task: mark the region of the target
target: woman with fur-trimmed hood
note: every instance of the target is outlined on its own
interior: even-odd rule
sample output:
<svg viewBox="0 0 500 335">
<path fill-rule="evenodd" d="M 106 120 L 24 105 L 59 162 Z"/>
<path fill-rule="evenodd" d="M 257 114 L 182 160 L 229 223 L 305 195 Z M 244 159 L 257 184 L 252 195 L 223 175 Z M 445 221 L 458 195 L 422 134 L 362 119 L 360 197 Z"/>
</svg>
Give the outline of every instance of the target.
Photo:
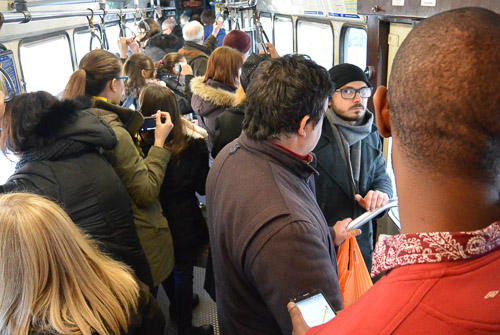
<svg viewBox="0 0 500 335">
<path fill-rule="evenodd" d="M 219 47 L 213 52 L 208 61 L 205 77 L 197 77 L 191 80 L 190 87 L 193 94 L 191 104 L 194 111 L 199 117 L 199 125 L 206 129 L 208 133 L 208 147 L 211 152 L 215 135 L 215 118 L 227 108 L 237 105 L 235 92 L 239 86 L 240 73 L 243 60 L 243 56 L 240 52 L 228 47 Z"/>
</svg>

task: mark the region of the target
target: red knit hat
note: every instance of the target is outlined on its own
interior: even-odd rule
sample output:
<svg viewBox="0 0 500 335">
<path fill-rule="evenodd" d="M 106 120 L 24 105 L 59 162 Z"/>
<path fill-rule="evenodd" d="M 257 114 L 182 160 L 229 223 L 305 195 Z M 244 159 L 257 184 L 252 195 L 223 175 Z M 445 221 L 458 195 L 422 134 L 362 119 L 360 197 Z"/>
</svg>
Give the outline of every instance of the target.
<svg viewBox="0 0 500 335">
<path fill-rule="evenodd" d="M 222 46 L 230 47 L 237 50 L 245 55 L 251 47 L 251 40 L 248 34 L 240 30 L 233 30 L 227 33 L 223 41 Z"/>
</svg>

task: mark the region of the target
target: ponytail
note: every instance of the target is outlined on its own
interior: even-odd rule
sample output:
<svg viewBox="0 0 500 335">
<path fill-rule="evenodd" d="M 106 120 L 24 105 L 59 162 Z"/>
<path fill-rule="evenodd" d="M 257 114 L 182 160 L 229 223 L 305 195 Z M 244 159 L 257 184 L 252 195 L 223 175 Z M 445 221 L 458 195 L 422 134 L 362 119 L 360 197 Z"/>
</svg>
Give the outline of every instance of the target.
<svg viewBox="0 0 500 335">
<path fill-rule="evenodd" d="M 87 81 L 86 71 L 83 69 L 77 69 L 71 76 L 67 84 L 63 93 L 62 99 L 73 99 L 79 96 L 85 95 L 86 79 Z"/>
<path fill-rule="evenodd" d="M 68 99 L 72 99 L 78 96 L 86 95 L 91 96 L 98 96 L 103 92 L 108 82 L 119 77 L 120 77 L 122 69 L 121 61 L 114 55 L 108 51 L 100 49 L 96 49 L 87 53 L 80 62 L 79 69 L 72 74 L 64 91 L 63 98 Z"/>
</svg>

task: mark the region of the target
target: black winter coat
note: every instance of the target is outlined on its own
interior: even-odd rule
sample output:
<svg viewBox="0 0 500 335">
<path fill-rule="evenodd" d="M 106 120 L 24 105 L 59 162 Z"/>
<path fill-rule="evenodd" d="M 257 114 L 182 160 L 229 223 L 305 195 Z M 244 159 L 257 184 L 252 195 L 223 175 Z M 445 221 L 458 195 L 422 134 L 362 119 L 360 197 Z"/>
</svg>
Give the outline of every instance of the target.
<svg viewBox="0 0 500 335">
<path fill-rule="evenodd" d="M 211 154 L 214 159 L 220 151 L 229 143 L 240 136 L 242 131 L 242 124 L 244 119 L 245 109 L 245 104 L 244 103 L 228 109 L 215 118 L 215 138 L 212 149 Z"/>
<path fill-rule="evenodd" d="M 134 223 L 130 199 L 127 192 L 120 179 L 104 157 L 98 151 L 99 146 L 108 151 L 116 146 L 117 140 L 112 129 L 102 120 L 88 111 L 75 110 L 76 105 L 66 102 L 59 105 L 60 109 L 55 109 L 43 120 L 46 125 L 51 125 L 49 138 L 44 146 L 33 148 L 23 154 L 15 172 L 8 180 L 6 184 L 0 187 L 0 192 L 18 192 L 27 191 L 46 196 L 62 205 L 76 225 L 97 242 L 101 250 L 110 254 L 115 259 L 122 261 L 131 266 L 140 280 L 152 287 L 152 278 L 148 263 L 138 238 Z M 31 139 L 36 143 L 41 134 L 34 133 Z"/>
<path fill-rule="evenodd" d="M 337 221 L 347 218 L 355 218 L 366 211 L 355 200 L 350 184 L 348 172 L 342 161 L 340 149 L 336 142 L 331 125 L 326 118 L 323 124 L 322 133 L 317 145 L 313 151 L 317 158 L 317 170 L 319 174 L 315 179 L 317 200 L 329 226 L 333 226 Z M 374 125 L 370 134 L 361 141 L 361 159 L 359 183 L 359 193 L 364 197 L 369 190 L 378 190 L 388 194 L 390 199 L 393 193 L 391 181 L 386 171 L 386 164 L 382 150 L 382 143 L 377 129 Z M 369 271 L 371 269 L 373 250 L 373 227 L 371 221 L 361 227 L 362 234 L 356 238 Z"/>
<path fill-rule="evenodd" d="M 206 143 L 204 139 L 197 139 L 189 138 L 188 145 L 178 156 L 173 158 L 169 163 L 166 170 L 164 181 L 161 187 L 159 199 L 164 213 L 168 220 L 171 231 L 175 249 L 190 248 L 202 245 L 208 241 L 208 229 L 199 207 L 199 201 L 194 192 L 205 195 L 205 184 L 209 169 L 208 164 L 208 151 Z"/>
</svg>

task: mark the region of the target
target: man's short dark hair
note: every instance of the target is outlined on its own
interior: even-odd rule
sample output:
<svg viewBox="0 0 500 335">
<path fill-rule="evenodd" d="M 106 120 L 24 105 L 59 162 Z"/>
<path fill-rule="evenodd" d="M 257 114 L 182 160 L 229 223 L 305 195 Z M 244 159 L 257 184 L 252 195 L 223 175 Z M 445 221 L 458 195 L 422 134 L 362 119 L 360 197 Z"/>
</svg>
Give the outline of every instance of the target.
<svg viewBox="0 0 500 335">
<path fill-rule="evenodd" d="M 288 55 L 283 57 L 269 60 L 261 63 L 248 86 L 245 117 L 243 123 L 243 129 L 248 136 L 256 140 L 266 140 L 277 139 L 280 135 L 293 133 L 297 131 L 303 117 L 308 115 L 315 126 L 323 117 L 325 113 L 325 101 L 333 94 L 334 86 L 330 79 L 327 71 L 313 61 L 308 56 L 300 55 Z"/>
<path fill-rule="evenodd" d="M 205 25 L 213 25 L 215 22 L 215 18 L 216 20 L 215 12 L 212 10 L 207 10 L 209 9 L 205 10 L 201 13 L 201 22 Z"/>
<path fill-rule="evenodd" d="M 393 131 L 400 143 L 405 159 L 413 159 L 415 168 L 426 172 L 447 174 L 487 181 L 498 176 L 500 159 L 500 97 L 498 85 L 500 81 L 500 16 L 492 11 L 479 8 L 462 8 L 441 13 L 425 20 L 412 30 L 399 49 L 393 64 L 388 94 L 389 106 Z"/>
</svg>

